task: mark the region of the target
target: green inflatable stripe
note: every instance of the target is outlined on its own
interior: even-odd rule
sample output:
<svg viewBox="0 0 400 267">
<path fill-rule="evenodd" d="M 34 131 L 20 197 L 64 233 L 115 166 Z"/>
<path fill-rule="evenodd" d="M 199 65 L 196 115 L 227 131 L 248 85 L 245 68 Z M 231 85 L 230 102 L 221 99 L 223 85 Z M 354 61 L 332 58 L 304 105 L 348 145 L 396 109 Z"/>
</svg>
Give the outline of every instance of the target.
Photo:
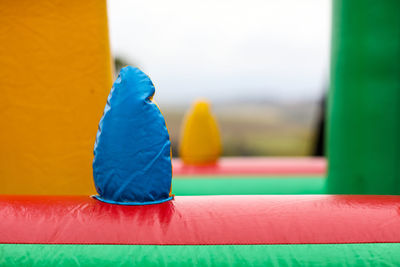
<svg viewBox="0 0 400 267">
<path fill-rule="evenodd" d="M 329 162 L 328 189 L 330 194 L 400 194 L 400 32 L 400 0 L 394 0 L 379 1 L 373 0 L 334 0 L 333 5 L 333 12 L 331 82 L 329 105 L 328 126 L 328 156 Z"/>
<path fill-rule="evenodd" d="M 400 243 L 376 243 L 374 244 L 315 244 L 293 245 L 193 245 L 187 246 L 125 245 L 52 245 L 0 244 L 0 266 L 109 266 L 400 266 Z"/>
<path fill-rule="evenodd" d="M 224 177 L 202 177 L 200 178 L 172 178 L 172 190 L 174 194 L 179 196 L 194 195 L 246 195 L 269 194 L 325 194 L 325 178 L 321 177 L 287 177 L 242 177 L 238 178 Z"/>
</svg>

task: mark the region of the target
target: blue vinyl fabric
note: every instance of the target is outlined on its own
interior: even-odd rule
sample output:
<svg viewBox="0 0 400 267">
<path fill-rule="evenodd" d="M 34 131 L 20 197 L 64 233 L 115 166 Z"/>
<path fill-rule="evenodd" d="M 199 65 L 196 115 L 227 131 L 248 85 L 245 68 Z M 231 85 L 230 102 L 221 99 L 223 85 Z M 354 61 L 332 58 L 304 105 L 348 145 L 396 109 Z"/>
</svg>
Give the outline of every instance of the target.
<svg viewBox="0 0 400 267">
<path fill-rule="evenodd" d="M 156 104 L 151 101 L 156 89 L 148 76 L 138 69 L 129 66 L 122 69 L 112 88 L 107 100 L 103 115 L 100 121 L 94 148 L 93 175 L 96 189 L 99 195 L 94 197 L 108 203 L 132 205 L 159 203 L 170 199 L 172 173 L 170 139 L 164 118 Z"/>
</svg>

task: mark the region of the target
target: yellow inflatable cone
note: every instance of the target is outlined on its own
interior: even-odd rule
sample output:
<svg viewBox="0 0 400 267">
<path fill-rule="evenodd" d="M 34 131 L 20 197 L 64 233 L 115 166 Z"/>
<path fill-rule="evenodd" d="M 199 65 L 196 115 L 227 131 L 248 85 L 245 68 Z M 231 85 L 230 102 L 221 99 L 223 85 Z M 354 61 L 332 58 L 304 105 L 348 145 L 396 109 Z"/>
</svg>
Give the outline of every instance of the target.
<svg viewBox="0 0 400 267">
<path fill-rule="evenodd" d="M 219 129 L 215 118 L 211 112 L 209 103 L 205 100 L 197 100 L 194 104 L 189 112 L 185 116 L 182 127 L 179 151 L 181 159 L 185 164 L 198 165 L 211 164 L 216 163 L 221 153 L 221 143 Z"/>
</svg>

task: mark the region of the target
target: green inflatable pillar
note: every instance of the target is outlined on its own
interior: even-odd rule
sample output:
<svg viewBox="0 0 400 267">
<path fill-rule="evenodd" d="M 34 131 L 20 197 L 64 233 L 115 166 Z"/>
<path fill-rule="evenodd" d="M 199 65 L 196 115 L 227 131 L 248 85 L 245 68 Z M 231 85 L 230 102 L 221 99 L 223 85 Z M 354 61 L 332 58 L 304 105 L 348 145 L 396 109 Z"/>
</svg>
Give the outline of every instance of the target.
<svg viewBox="0 0 400 267">
<path fill-rule="evenodd" d="M 333 0 L 332 60 L 328 118 L 328 156 L 329 162 L 327 188 L 329 193 L 364 194 L 400 194 L 400 0 L 394 0 L 378 1 L 374 0 Z"/>
</svg>

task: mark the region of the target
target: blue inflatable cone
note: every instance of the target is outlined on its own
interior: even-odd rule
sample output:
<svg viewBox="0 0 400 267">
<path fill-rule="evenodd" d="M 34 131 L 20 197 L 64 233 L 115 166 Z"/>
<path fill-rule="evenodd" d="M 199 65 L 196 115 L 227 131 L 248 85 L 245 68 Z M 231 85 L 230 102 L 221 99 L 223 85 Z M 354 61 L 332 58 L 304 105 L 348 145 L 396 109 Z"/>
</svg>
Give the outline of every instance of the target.
<svg viewBox="0 0 400 267">
<path fill-rule="evenodd" d="M 171 190 L 171 183 L 172 173 L 170 140 L 165 121 L 158 107 L 152 100 L 155 90 L 153 83 L 148 76 L 138 69 L 129 66 L 122 69 L 111 90 L 98 129 L 94 150 L 93 172 L 96 189 L 99 195 L 94 198 L 108 203 L 130 205 L 140 205 L 161 203 L 172 199 Z"/>
</svg>

